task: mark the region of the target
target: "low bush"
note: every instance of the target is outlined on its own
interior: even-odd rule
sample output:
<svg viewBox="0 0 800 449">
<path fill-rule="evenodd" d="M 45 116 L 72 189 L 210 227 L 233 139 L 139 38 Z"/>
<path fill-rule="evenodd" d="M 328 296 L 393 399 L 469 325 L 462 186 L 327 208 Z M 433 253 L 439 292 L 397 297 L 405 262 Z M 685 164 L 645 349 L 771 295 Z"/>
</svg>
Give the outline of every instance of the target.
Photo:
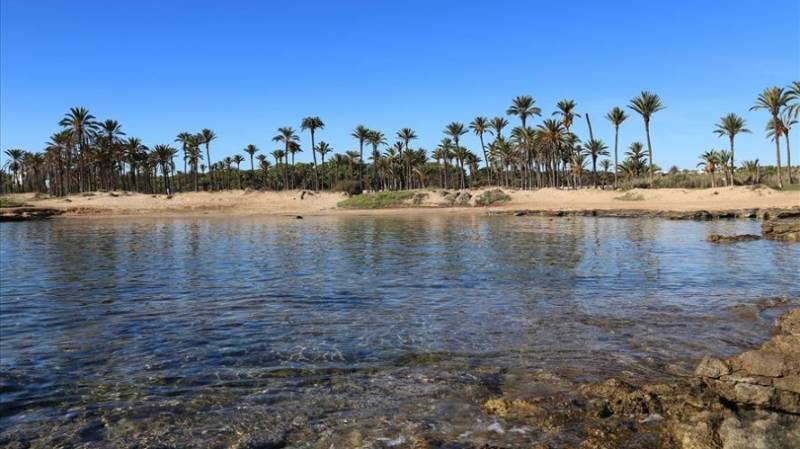
<svg viewBox="0 0 800 449">
<path fill-rule="evenodd" d="M 475 201 L 476 205 L 481 206 L 489 206 L 510 201 L 511 197 L 502 190 L 500 189 L 493 189 L 484 192 L 477 197 Z"/>
<path fill-rule="evenodd" d="M 349 198 L 338 203 L 338 207 L 349 208 L 369 209 L 388 208 L 402 206 L 406 200 L 412 199 L 415 193 L 407 191 L 383 191 L 385 192 L 368 193 L 364 194 L 354 195 Z"/>
</svg>

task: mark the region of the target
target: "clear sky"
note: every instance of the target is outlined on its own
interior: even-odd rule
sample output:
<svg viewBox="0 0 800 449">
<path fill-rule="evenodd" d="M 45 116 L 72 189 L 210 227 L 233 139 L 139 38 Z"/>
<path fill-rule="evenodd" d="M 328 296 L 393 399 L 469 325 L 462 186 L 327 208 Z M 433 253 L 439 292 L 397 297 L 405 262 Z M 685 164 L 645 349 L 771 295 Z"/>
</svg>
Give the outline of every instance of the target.
<svg viewBox="0 0 800 449">
<path fill-rule="evenodd" d="M 392 136 L 400 127 L 413 127 L 420 137 L 415 146 L 432 149 L 442 137 L 442 128 L 453 119 L 467 123 L 474 117 L 502 115 L 515 95 L 531 94 L 548 117 L 559 99 L 574 98 L 581 113 L 590 112 L 596 136 L 613 146 L 613 129 L 602 117 L 613 105 L 623 106 L 643 88 L 659 93 L 668 108 L 653 117 L 652 130 L 655 162 L 661 166 L 695 167 L 699 152 L 728 145 L 711 132 L 719 117 L 731 111 L 744 116 L 755 134 L 738 139 L 737 160 L 757 158 L 774 164 L 774 148 L 763 136 L 767 113 L 748 111 L 760 89 L 800 79 L 800 4 L 797 0 L 707 1 L 518 1 L 221 1 L 64 1 L 2 0 L 0 10 L 0 147 L 40 151 L 69 107 L 86 106 L 98 119 L 117 118 L 129 136 L 138 136 L 148 145 L 171 143 L 178 132 L 212 128 L 220 137 L 211 147 L 215 161 L 253 143 L 266 153 L 278 147 L 270 140 L 279 126 L 299 126 L 302 116 L 319 115 L 327 126 L 318 135 L 340 153 L 357 147 L 349 132 L 360 122 Z M 640 117 L 634 115 L 621 127 L 621 147 L 645 137 Z M 298 160 L 310 160 L 307 135 L 301 135 L 304 148 Z M 464 143 L 479 154 L 477 139 L 471 135 Z M 575 129 L 584 140 L 588 133 L 582 120 Z"/>
</svg>

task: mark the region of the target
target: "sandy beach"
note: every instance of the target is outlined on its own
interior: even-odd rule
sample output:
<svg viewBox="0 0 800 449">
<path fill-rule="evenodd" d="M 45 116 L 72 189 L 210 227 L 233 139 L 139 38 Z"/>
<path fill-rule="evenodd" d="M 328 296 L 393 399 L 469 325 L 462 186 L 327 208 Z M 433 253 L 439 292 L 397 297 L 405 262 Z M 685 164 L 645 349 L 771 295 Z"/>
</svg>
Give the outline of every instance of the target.
<svg viewBox="0 0 800 449">
<path fill-rule="evenodd" d="M 713 211 L 745 209 L 779 209 L 800 207 L 800 191 L 781 192 L 767 188 L 725 187 L 710 189 L 667 189 L 618 191 L 589 189 L 575 190 L 543 189 L 534 191 L 502 190 L 510 196 L 510 201 L 486 207 L 476 206 L 474 201 L 485 189 L 467 191 L 473 199 L 467 205 L 453 206 L 445 197 L 445 192 L 440 190 L 416 191 L 421 200 L 416 205 L 409 201 L 401 207 L 382 209 L 349 209 L 336 206 L 347 197 L 344 193 L 297 191 L 273 192 L 248 191 L 198 192 L 179 193 L 172 196 L 120 192 L 112 193 L 100 192 L 60 198 L 35 199 L 32 194 L 12 196 L 17 200 L 34 206 L 64 210 L 64 217 L 75 216 L 181 215 L 319 215 L 342 214 L 382 214 L 407 213 L 411 207 L 415 213 L 493 213 L 524 210 L 534 211 L 631 210 L 674 212 Z"/>
</svg>

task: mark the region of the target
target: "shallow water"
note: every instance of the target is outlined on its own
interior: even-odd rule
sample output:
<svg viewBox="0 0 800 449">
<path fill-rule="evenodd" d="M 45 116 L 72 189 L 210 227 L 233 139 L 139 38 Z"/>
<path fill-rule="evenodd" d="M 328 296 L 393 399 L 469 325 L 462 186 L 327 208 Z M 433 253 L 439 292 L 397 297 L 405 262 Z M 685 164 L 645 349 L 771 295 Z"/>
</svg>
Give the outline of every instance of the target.
<svg viewBox="0 0 800 449">
<path fill-rule="evenodd" d="M 436 433 L 450 439 L 472 439 L 483 428 L 486 440 L 534 441 L 535 434 L 486 431 L 497 420 L 481 412 L 480 402 L 501 392 L 523 395 L 545 394 L 606 377 L 658 378 L 681 374 L 706 353 L 725 357 L 762 341 L 781 308 L 800 299 L 797 267 L 800 245 L 761 241 L 722 245 L 705 242 L 707 234 L 760 233 L 755 221 L 701 222 L 641 219 L 410 215 L 403 217 L 311 217 L 298 221 L 287 217 L 78 219 L 2 224 L 0 252 L 0 313 L 0 445 L 22 439 L 37 447 L 259 447 L 254 441 L 277 441 L 307 447 L 403 446 L 414 432 Z"/>
</svg>

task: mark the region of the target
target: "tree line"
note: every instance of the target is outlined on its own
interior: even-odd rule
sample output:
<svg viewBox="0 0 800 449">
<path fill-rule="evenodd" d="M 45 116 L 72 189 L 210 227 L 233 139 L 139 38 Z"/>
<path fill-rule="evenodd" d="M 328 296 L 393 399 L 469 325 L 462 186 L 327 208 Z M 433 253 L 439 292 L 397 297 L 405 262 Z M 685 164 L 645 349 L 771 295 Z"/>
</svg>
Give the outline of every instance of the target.
<svg viewBox="0 0 800 449">
<path fill-rule="evenodd" d="M 443 137 L 432 151 L 412 146 L 418 136 L 412 128 L 402 128 L 391 137 L 360 124 L 350 133 L 358 148 L 338 153 L 326 142 L 316 137 L 326 126 L 320 117 L 312 116 L 301 119 L 299 131 L 290 126 L 279 127 L 272 140 L 278 148 L 266 153 L 252 143 L 240 152 L 213 162 L 211 147 L 217 136 L 211 129 L 177 134 L 173 142 L 146 147 L 139 138 L 127 136 L 117 120 L 98 121 L 85 107 L 71 108 L 59 122 L 60 130 L 54 133 L 41 153 L 8 148 L 0 176 L 2 192 L 44 192 L 57 196 L 96 190 L 126 190 L 147 193 L 167 193 L 249 188 L 278 190 L 297 189 L 361 191 L 366 190 L 394 190 L 436 187 L 461 189 L 489 185 L 526 189 L 548 187 L 579 188 L 589 184 L 595 187 L 618 186 L 622 179 L 645 178 L 651 188 L 660 169 L 653 161 L 654 152 L 650 134 L 651 119 L 665 107 L 659 95 L 645 90 L 628 102 L 627 109 L 640 117 L 645 133 L 645 142 L 632 141 L 619 161 L 620 129 L 630 113 L 616 105 L 604 117 L 614 129 L 613 162 L 607 144 L 594 137 L 589 114 L 578 114 L 575 100 L 560 100 L 550 117 L 533 126 L 529 122 L 543 113 L 531 95 L 515 96 L 503 117 L 476 117 L 467 124 L 453 121 L 443 128 Z M 800 113 L 800 82 L 794 81 L 787 87 L 772 87 L 762 90 L 750 110 L 764 110 L 770 113 L 765 135 L 775 143 L 777 186 L 782 189 L 781 140 L 785 140 L 787 182 L 793 183 L 789 134 Z M 699 166 L 710 175 L 712 185 L 716 185 L 716 174 L 721 171 L 725 185 L 735 184 L 735 136 L 750 132 L 743 118 L 733 112 L 721 118 L 712 132 L 728 139 L 729 149 L 703 152 Z M 299 133 L 308 134 L 313 163 L 295 163 L 295 155 L 303 150 Z M 741 166 L 752 182 L 759 182 L 760 170 L 757 161 L 744 161 Z M 583 141 L 573 130 L 576 119 L 585 119 L 589 137 Z M 481 147 L 474 151 L 463 145 L 463 136 L 471 132 L 477 137 Z M 507 117 L 519 122 L 512 127 Z"/>
</svg>

